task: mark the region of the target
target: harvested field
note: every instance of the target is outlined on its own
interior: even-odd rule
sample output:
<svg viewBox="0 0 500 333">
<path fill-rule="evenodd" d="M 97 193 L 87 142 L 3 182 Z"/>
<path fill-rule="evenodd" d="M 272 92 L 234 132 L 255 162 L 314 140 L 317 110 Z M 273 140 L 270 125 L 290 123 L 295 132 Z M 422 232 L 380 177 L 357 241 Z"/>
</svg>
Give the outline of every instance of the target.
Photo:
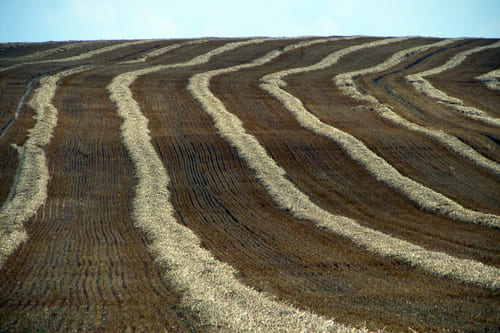
<svg viewBox="0 0 500 333">
<path fill-rule="evenodd" d="M 486 39 L 341 37 L 112 41 L 0 45 L 0 331 L 166 331 L 170 332 L 377 331 L 475 332 L 500 330 L 500 132 L 498 128 L 500 93 L 495 87 L 500 65 L 500 42 Z M 426 82 L 427 91 L 413 83 Z"/>
</svg>

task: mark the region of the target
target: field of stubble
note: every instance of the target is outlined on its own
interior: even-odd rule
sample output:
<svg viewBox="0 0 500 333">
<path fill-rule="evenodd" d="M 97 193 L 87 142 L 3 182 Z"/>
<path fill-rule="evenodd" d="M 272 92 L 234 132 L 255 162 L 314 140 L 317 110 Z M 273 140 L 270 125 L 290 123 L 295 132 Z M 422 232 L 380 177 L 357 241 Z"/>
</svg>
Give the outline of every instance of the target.
<svg viewBox="0 0 500 333">
<path fill-rule="evenodd" d="M 58 331 L 135 332 L 298 332 L 302 331 L 491 332 L 500 330 L 500 41 L 491 39 L 381 38 L 358 36 L 352 37 L 263 38 L 22 43 L 0 44 L 0 332 L 54 332 Z"/>
</svg>

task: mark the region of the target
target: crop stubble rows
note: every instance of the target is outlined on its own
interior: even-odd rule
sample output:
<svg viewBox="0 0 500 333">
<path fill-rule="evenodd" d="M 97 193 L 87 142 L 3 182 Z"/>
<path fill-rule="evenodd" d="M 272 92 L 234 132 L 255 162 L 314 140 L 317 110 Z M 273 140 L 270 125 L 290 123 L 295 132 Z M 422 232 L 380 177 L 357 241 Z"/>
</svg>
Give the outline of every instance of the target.
<svg viewBox="0 0 500 333">
<path fill-rule="evenodd" d="M 498 152 L 493 149 L 488 149 L 487 137 L 494 140 L 498 129 L 473 121 L 469 118 L 456 114 L 452 109 L 434 101 L 430 103 L 433 107 L 428 107 L 429 98 L 422 98 L 422 95 L 404 78 L 410 74 L 417 75 L 421 72 L 431 70 L 438 65 L 444 63 L 456 54 L 468 49 L 474 49 L 480 46 L 484 46 L 484 41 L 463 40 L 446 47 L 415 55 L 411 64 L 379 73 L 368 75 L 360 83 L 364 89 L 368 89 L 386 104 L 397 105 L 399 112 L 403 113 L 406 118 L 423 127 L 424 131 L 414 126 L 415 130 L 432 138 L 437 141 L 442 141 L 444 145 L 485 169 L 498 174 Z M 467 94 L 463 91 L 457 93 L 467 99 L 474 105 L 473 99 L 484 101 L 488 113 L 495 109 L 496 98 L 494 94 L 485 94 L 481 82 L 474 80 L 472 73 L 467 79 L 468 89 L 474 89 L 475 94 Z M 494 50 L 467 57 L 467 59 L 472 58 L 473 67 L 468 70 L 477 71 L 483 66 L 487 68 L 498 66 L 498 59 L 495 63 L 491 58 L 496 59 Z M 454 89 L 457 95 L 456 87 L 464 84 L 462 78 L 455 76 L 464 66 L 460 66 L 454 70 L 446 71 L 435 77 L 428 77 L 434 83 L 436 78 L 449 81 L 448 87 L 443 87 L 444 90 Z M 455 142 L 445 143 L 451 136 L 445 137 L 438 132 L 443 130 L 455 137 Z M 406 112 L 409 108 L 414 112 Z M 477 155 L 478 151 L 484 157 Z M 429 133 L 431 129 L 435 134 Z M 476 152 L 470 150 L 471 146 Z M 483 54 L 482 58 L 476 57 Z"/>
<path fill-rule="evenodd" d="M 36 248 L 49 230 L 52 235 L 76 233 L 76 229 L 50 228 L 50 219 L 61 220 L 77 229 L 79 220 L 97 230 L 79 244 L 79 253 L 89 251 L 104 268 L 86 270 L 84 276 L 99 276 L 97 283 L 80 282 L 80 291 L 87 295 L 81 303 L 91 307 L 93 316 L 82 314 L 82 309 L 73 308 L 65 311 L 81 312 L 81 323 L 68 323 L 53 314 L 53 319 L 71 327 L 82 325 L 102 325 L 106 320 L 101 312 L 114 307 L 105 301 L 116 297 L 121 305 L 131 303 L 131 296 L 118 297 L 116 283 L 126 270 L 136 266 L 118 259 L 122 253 L 144 247 L 156 236 L 142 236 L 129 226 L 137 223 L 140 207 L 131 203 L 137 201 L 141 180 L 136 185 L 116 180 L 114 173 L 106 176 L 94 171 L 102 168 L 88 161 L 94 149 L 107 156 L 101 164 L 127 166 L 121 178 L 138 172 L 137 161 L 130 161 L 122 148 L 105 152 L 98 148 L 110 146 L 111 136 L 83 144 L 90 134 L 102 130 L 98 114 L 112 113 L 113 107 L 104 89 L 114 75 L 133 70 L 135 66 L 144 68 L 143 75 L 132 87 L 140 108 L 149 121 L 152 147 L 162 163 L 152 170 L 164 168 L 171 180 L 157 191 L 171 191 L 170 217 L 192 230 L 195 244 L 198 238 L 211 255 L 235 268 L 241 281 L 253 288 L 265 291 L 301 308 L 357 326 L 365 322 L 371 328 L 387 327 L 399 330 L 409 326 L 417 328 L 462 327 L 472 330 L 483 325 L 495 326 L 499 321 L 490 310 L 499 304 L 494 291 L 431 276 L 397 261 L 369 254 L 348 240 L 317 228 L 291 211 L 282 210 L 255 176 L 255 167 L 248 168 L 249 159 L 241 158 L 241 148 L 232 147 L 219 136 L 221 131 L 201 109 L 202 98 L 192 96 L 187 89 L 191 77 L 197 73 L 238 64 L 242 65 L 211 81 L 210 90 L 223 101 L 228 110 L 240 118 L 244 127 L 285 171 L 288 178 L 321 209 L 356 219 L 361 224 L 411 241 L 433 250 L 446 251 L 459 258 L 473 258 L 494 267 L 498 265 L 498 232 L 425 213 L 390 189 L 378 183 L 335 144 L 301 128 L 283 106 L 259 88 L 261 76 L 280 70 L 314 64 L 327 54 L 346 46 L 360 44 L 371 39 L 356 38 L 351 40 L 325 41 L 295 49 L 283 49 L 299 40 L 277 40 L 239 47 L 190 65 L 157 67 L 158 73 L 150 73 L 149 64 L 182 63 L 193 57 L 192 52 L 203 53 L 226 43 L 221 40 L 206 40 L 197 45 L 165 49 L 170 52 L 137 64 L 117 66 L 97 60 L 92 79 L 77 81 L 76 88 L 86 87 L 90 81 L 101 82 L 91 99 L 85 89 L 57 107 L 76 117 L 90 109 L 96 113 L 86 126 L 79 126 L 66 115 L 59 115 L 60 134 L 56 135 L 48 151 L 66 152 L 61 155 L 52 152 L 50 174 L 59 175 L 69 194 L 61 200 L 59 192 L 65 188 L 51 178 L 47 201 L 34 218 L 25 224 L 34 234 L 9 260 L 20 260 Z M 304 101 L 316 105 L 310 110 L 335 116 L 336 101 L 341 114 L 352 104 L 352 112 L 356 104 L 336 93 L 333 81 L 305 79 L 303 73 L 289 81 L 287 88 Z M 189 305 L 212 326 L 217 319 L 204 317 L 203 299 L 190 304 L 188 299 L 202 296 L 190 294 L 184 283 L 174 282 L 175 293 L 166 278 L 164 290 L 155 294 L 173 295 L 168 302 L 178 310 L 178 292 L 183 292 L 182 312 L 191 319 Z M 156 249 L 154 256 L 160 267 L 144 251 L 139 261 L 153 268 L 155 281 L 175 275 L 159 273 L 161 269 L 174 270 Z M 451 160 L 469 165 L 469 172 L 498 192 L 498 181 L 451 153 Z M 137 319 L 125 324 L 115 312 L 112 326 L 121 327 L 139 322 L 148 327 L 160 317 Z M 67 292 L 56 283 L 44 295 L 63 295 L 58 299 L 70 304 Z M 40 313 L 47 298 L 41 295 L 39 303 L 24 306 L 28 313 Z M 271 62 L 245 66 L 270 51 L 275 51 Z M 134 244 L 119 227 L 122 214 L 127 215 L 128 235 L 137 239 Z M 404 142 L 420 144 L 421 138 L 417 135 L 398 130 L 408 137 Z M 360 59 L 347 65 L 350 71 L 370 62 Z M 45 270 L 46 282 L 59 272 L 50 265 Z M 58 247 L 39 253 L 50 262 Z M 165 311 L 158 316 L 179 317 L 173 310 Z M 107 210 L 128 212 L 105 218 Z M 486 204 L 486 212 L 498 213 L 494 204 Z M 78 215 L 78 209 L 86 201 L 93 203 Z M 70 177 L 67 169 L 79 169 L 78 176 Z M 61 140 L 63 129 L 67 129 L 68 142 Z M 90 98 L 87 105 L 76 107 L 85 98 Z M 219 327 L 235 327 L 222 320 Z M 309 312 L 299 312 L 303 318 L 311 318 Z M 363 141 L 375 152 L 377 145 Z M 116 118 L 114 122 L 115 141 L 118 134 Z M 95 195 L 104 189 L 108 189 L 108 195 Z M 109 59 L 134 59 L 125 55 Z M 369 281 L 378 288 L 367 287 L 364 282 Z M 384 158 L 392 164 L 399 158 Z M 26 284 L 19 287 L 23 292 L 29 289 Z M 120 195 L 126 186 L 129 195 Z M 146 312 L 159 307 L 153 306 L 141 311 Z M 462 316 L 464 312 L 471 314 L 468 320 Z M 145 49 L 132 54 L 147 54 Z M 447 230 L 454 230 L 454 235 L 446 235 Z M 101 297 L 91 297 L 86 293 L 93 293 Z M 125 240 L 126 246 L 115 239 Z"/>
</svg>

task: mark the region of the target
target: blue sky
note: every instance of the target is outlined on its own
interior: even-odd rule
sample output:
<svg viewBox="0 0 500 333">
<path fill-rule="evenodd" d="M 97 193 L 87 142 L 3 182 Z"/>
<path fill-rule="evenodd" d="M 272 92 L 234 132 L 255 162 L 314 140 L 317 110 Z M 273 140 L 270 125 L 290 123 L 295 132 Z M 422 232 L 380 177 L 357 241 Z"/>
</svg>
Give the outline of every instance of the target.
<svg viewBox="0 0 500 333">
<path fill-rule="evenodd" d="M 255 0 L 249 1 L 227 0 L 70 0 L 0 0 L 0 42 L 34 42 L 56 40 L 133 39 L 140 38 L 187 38 L 213 36 L 223 37 L 272 36 L 295 36 L 314 35 L 319 36 L 342 35 L 402 36 L 412 35 L 442 37 L 477 37 L 500 38 L 500 0 L 353 0 L 349 1 L 331 0 Z"/>
</svg>

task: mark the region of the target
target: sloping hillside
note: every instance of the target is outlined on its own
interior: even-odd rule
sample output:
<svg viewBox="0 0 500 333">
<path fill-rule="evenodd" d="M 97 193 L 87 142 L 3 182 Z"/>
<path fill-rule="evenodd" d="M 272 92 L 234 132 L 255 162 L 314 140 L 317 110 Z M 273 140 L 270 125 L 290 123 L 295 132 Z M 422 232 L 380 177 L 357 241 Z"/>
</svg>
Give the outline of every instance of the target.
<svg viewBox="0 0 500 333">
<path fill-rule="evenodd" d="M 358 36 L 340 37 L 162 40 L 28 43 L 0 44 L 0 331 L 224 331 L 235 332 L 308 331 L 500 331 L 500 90 L 499 85 L 500 41 L 488 39 L 382 38 Z"/>
</svg>

